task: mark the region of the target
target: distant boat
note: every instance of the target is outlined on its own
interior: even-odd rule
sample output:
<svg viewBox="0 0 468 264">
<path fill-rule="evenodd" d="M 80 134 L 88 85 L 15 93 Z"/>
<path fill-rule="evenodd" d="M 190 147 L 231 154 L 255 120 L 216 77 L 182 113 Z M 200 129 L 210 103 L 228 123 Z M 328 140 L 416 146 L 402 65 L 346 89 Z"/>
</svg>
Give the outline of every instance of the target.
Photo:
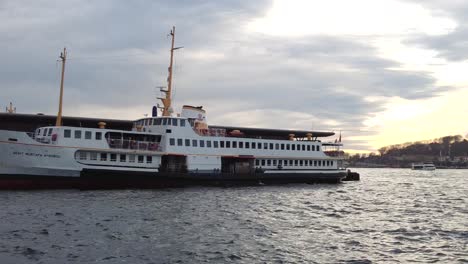
<svg viewBox="0 0 468 264">
<path fill-rule="evenodd" d="M 435 165 L 431 162 L 426 162 L 422 163 L 412 163 L 412 170 L 427 170 L 431 171 L 436 169 Z"/>
</svg>

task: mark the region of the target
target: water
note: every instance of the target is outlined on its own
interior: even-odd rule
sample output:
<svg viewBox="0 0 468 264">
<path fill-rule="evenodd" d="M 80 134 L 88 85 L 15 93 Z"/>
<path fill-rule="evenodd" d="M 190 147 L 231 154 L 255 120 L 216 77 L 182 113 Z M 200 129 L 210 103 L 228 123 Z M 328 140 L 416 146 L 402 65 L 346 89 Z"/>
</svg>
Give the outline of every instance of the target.
<svg viewBox="0 0 468 264">
<path fill-rule="evenodd" d="M 400 263 L 415 262 L 468 263 L 468 170 L 439 170 L 432 172 L 413 171 L 405 169 L 357 169 L 361 174 L 361 181 L 334 185 L 323 184 L 317 185 L 297 184 L 293 185 L 226 188 L 195 187 L 183 189 L 92 191 L 65 190 L 61 191 L 36 191 L 0 192 L 0 263 L 250 263 Z"/>
</svg>

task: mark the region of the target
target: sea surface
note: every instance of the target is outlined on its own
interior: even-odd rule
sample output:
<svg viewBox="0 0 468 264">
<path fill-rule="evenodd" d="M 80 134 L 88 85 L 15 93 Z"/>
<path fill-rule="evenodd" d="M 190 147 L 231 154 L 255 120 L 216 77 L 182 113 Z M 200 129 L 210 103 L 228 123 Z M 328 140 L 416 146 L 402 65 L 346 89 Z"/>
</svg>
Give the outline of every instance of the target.
<svg viewBox="0 0 468 264">
<path fill-rule="evenodd" d="M 88 191 L 71 190 L 37 191 L 0 191 L 0 264 L 19 263 L 410 263 L 468 263 L 468 170 L 439 170 L 428 172 L 405 169 L 354 169 L 361 174 L 361 181 L 338 184 L 298 184 L 278 186 L 222 187 L 194 187 L 179 189 Z"/>
</svg>

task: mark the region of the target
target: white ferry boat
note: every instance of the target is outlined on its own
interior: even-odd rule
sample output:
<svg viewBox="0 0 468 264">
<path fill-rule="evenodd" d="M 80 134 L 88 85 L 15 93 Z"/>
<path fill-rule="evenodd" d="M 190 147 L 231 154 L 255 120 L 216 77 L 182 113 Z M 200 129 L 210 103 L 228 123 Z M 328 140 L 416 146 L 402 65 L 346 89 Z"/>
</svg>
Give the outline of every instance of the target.
<svg viewBox="0 0 468 264">
<path fill-rule="evenodd" d="M 180 114 L 171 115 L 171 100 L 172 62 L 174 47 L 174 27 L 171 32 L 172 40 L 168 85 L 164 98 L 160 98 L 163 104 L 161 116 L 157 116 L 157 110 L 153 109 L 153 116 L 135 120 L 131 130 L 108 129 L 103 121 L 95 128 L 63 126 L 61 120 L 61 96 L 56 126 L 41 127 L 30 133 L 17 131 L 0 130 L 0 189 L 70 187 L 89 188 L 144 187 L 177 186 L 196 184 L 306 182 L 340 182 L 348 173 L 343 166 L 342 145 L 339 141 L 323 142 L 320 138 L 332 136 L 334 132 L 328 132 L 254 128 L 209 126 L 204 108 L 184 105 Z M 62 70 L 61 95 L 63 91 L 63 71 L 66 58 L 66 49 L 61 56 L 63 65 Z"/>
<path fill-rule="evenodd" d="M 429 170 L 431 171 L 436 169 L 435 165 L 431 162 L 426 162 L 422 163 L 412 163 L 412 170 Z"/>
</svg>

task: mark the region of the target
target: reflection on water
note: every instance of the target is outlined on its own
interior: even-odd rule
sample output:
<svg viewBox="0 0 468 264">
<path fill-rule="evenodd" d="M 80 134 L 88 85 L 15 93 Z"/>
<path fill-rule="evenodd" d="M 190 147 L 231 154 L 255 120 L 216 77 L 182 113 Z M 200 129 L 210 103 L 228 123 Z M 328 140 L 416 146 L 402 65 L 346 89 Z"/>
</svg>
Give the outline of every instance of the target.
<svg viewBox="0 0 468 264">
<path fill-rule="evenodd" d="M 66 190 L 55 191 L 0 192 L 0 263 L 196 263 L 200 262 L 271 263 L 350 263 L 415 262 L 468 262 L 468 171 L 462 170 L 413 171 L 404 169 L 357 169 L 361 174 L 361 182 L 349 182 L 338 185 L 298 185 L 221 188 L 196 187 L 183 189 L 145 190 L 87 191 Z"/>
</svg>

